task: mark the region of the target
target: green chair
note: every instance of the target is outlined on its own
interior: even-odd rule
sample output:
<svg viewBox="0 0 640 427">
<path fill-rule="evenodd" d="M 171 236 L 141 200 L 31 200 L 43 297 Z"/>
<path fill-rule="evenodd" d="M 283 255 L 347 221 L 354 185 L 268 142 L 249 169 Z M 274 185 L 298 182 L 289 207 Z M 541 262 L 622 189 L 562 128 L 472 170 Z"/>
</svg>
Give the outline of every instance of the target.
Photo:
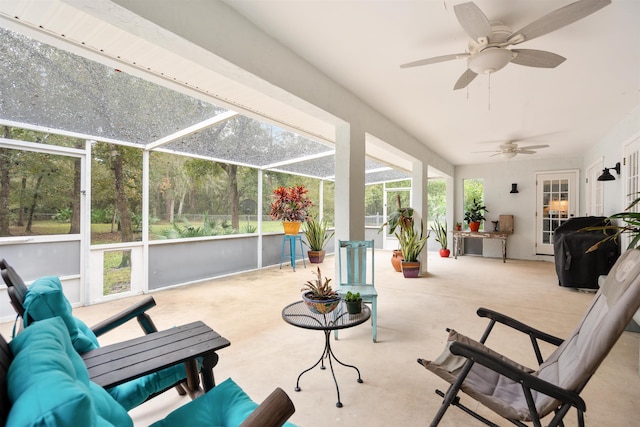
<svg viewBox="0 0 640 427">
<path fill-rule="evenodd" d="M 371 303 L 372 341 L 377 342 L 377 292 L 374 286 L 374 240 L 360 241 L 344 241 L 340 240 L 338 245 L 339 253 L 338 255 L 339 285 L 336 291 L 342 296 L 346 295 L 349 291 L 353 293 L 359 293 L 364 303 Z M 334 333 L 336 340 L 338 337 L 338 329 Z"/>
</svg>

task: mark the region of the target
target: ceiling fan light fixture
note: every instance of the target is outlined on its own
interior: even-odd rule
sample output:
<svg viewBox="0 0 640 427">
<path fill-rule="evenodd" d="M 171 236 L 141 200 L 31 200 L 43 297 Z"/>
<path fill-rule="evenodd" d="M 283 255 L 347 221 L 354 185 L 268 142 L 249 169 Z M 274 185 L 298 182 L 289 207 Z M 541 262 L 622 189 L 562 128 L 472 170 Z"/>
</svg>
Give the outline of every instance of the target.
<svg viewBox="0 0 640 427">
<path fill-rule="evenodd" d="M 495 72 L 505 67 L 513 58 L 515 54 L 511 50 L 496 47 L 492 47 L 483 50 L 468 58 L 468 68 L 477 74 L 486 74 Z"/>
<path fill-rule="evenodd" d="M 500 153 L 500 157 L 503 159 L 510 159 L 516 156 L 518 154 L 514 151 L 505 151 L 507 152 L 502 152 Z"/>
</svg>

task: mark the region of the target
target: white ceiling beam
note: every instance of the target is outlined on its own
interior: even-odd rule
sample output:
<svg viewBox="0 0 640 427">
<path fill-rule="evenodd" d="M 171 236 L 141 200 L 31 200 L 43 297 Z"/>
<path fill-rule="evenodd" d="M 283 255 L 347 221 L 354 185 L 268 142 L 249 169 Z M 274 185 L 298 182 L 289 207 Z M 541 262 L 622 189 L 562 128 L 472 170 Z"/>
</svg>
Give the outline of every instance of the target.
<svg viewBox="0 0 640 427">
<path fill-rule="evenodd" d="M 228 120 L 240 114 L 230 110 L 228 111 L 196 124 L 164 137 L 151 143 L 147 144 L 145 148 L 149 151 L 154 149 L 203 130 Z"/>
</svg>

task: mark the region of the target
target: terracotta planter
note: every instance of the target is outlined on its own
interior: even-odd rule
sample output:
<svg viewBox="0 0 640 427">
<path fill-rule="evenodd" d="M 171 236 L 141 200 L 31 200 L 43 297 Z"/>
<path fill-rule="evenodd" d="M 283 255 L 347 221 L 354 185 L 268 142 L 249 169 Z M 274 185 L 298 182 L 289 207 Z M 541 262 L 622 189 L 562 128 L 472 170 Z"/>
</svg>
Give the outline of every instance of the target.
<svg viewBox="0 0 640 427">
<path fill-rule="evenodd" d="M 299 221 L 283 221 L 282 224 L 284 229 L 284 233 L 288 235 L 294 235 L 298 234 L 301 226 L 301 222 Z"/>
<path fill-rule="evenodd" d="M 448 249 L 440 249 L 439 252 L 440 256 L 446 258 L 448 258 L 450 255 L 450 250 Z"/>
<path fill-rule="evenodd" d="M 480 222 L 470 222 L 469 225 L 469 227 L 472 232 L 476 232 L 478 231 L 480 226 Z"/>
<path fill-rule="evenodd" d="M 312 263 L 318 264 L 323 262 L 325 257 L 326 251 L 322 250 L 323 251 L 313 251 L 309 250 L 308 253 L 309 262 Z"/>
<path fill-rule="evenodd" d="M 420 266 L 421 266 L 420 262 L 410 262 L 402 261 L 402 271 L 405 278 L 416 278 L 419 276 L 420 272 Z"/>
<path fill-rule="evenodd" d="M 393 250 L 393 252 L 391 260 L 392 265 L 397 272 L 401 272 L 402 268 L 401 264 L 403 260 L 402 252 L 399 250 Z"/>
</svg>

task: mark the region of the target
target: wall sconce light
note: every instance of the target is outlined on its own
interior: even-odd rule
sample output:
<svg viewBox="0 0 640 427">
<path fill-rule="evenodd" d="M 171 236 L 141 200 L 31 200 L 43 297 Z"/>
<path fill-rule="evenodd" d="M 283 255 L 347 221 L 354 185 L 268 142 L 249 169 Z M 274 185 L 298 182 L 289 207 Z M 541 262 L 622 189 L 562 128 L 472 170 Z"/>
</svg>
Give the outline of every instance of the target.
<svg viewBox="0 0 640 427">
<path fill-rule="evenodd" d="M 611 181 L 615 180 L 615 177 L 609 172 L 612 168 L 616 171 L 617 175 L 621 175 L 620 174 L 621 167 L 620 162 L 617 162 L 615 166 L 611 168 L 607 168 L 603 169 L 603 171 L 602 175 L 597 178 L 598 181 Z"/>
<path fill-rule="evenodd" d="M 519 192 L 517 188 L 517 183 L 513 183 L 510 185 L 512 185 L 510 193 L 512 194 L 516 193 L 520 193 Z"/>
</svg>

